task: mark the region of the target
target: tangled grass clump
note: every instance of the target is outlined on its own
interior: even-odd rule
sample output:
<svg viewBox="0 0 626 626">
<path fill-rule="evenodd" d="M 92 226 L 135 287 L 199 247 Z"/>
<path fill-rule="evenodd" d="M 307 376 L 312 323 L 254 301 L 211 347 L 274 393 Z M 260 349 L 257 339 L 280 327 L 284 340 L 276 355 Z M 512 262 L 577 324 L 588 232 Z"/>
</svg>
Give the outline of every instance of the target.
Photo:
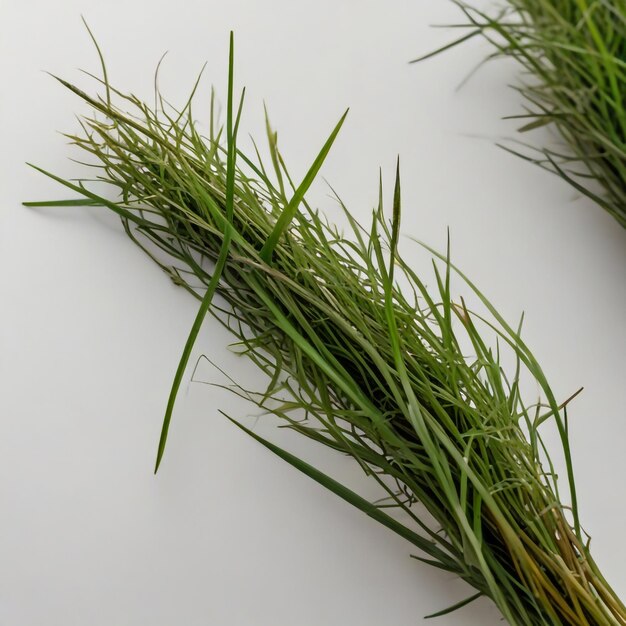
<svg viewBox="0 0 626 626">
<path fill-rule="evenodd" d="M 474 594 L 441 614 L 483 595 L 492 599 L 510 625 L 626 625 L 626 609 L 603 578 L 590 553 L 580 525 L 564 404 L 558 404 L 538 363 L 519 335 L 462 273 L 467 288 L 483 302 L 488 317 L 482 319 L 451 294 L 451 259 L 434 252 L 434 290 L 398 254 L 401 207 L 400 178 L 396 176 L 390 221 L 385 215 L 382 189 L 368 229 L 361 226 L 344 207 L 351 233 L 345 236 L 307 203 L 305 196 L 345 120 L 343 115 L 300 184 L 291 179 L 277 146 L 276 135 L 268 126 L 270 163 L 267 169 L 258 152 L 249 157 L 236 146 L 243 100 L 235 107 L 233 92 L 232 38 L 226 128 L 218 128 L 212 116 L 209 137 L 201 137 L 192 114 L 193 97 L 177 112 L 157 94 L 157 108 L 112 88 L 104 70 L 104 96 L 94 98 L 64 80 L 60 81 L 95 111 L 81 120 L 82 132 L 68 137 L 91 158 L 98 185 L 106 182 L 115 193 L 114 200 L 96 192 L 91 180 L 67 180 L 40 170 L 79 196 L 71 200 L 27 203 L 36 206 L 101 206 L 118 213 L 127 232 L 172 278 L 200 301 L 200 307 L 176 375 L 166 413 L 157 459 L 161 463 L 176 397 L 197 333 L 208 311 L 233 332 L 240 350 L 268 376 L 268 388 L 256 395 L 234 388 L 298 433 L 353 458 L 387 498 L 373 503 L 239 423 L 234 423 L 279 456 L 408 541 L 418 552 L 416 558 L 460 577 L 473 587 Z M 556 423 L 567 477 L 568 496 L 560 494 L 555 470 L 540 432 L 545 421 Z M 519 389 L 521 376 L 530 376 L 543 392 L 543 403 L 526 404 Z M 502 367 L 500 348 L 514 355 L 515 367 L 507 375 Z M 464 354 L 470 344 L 474 357 Z"/>
</svg>

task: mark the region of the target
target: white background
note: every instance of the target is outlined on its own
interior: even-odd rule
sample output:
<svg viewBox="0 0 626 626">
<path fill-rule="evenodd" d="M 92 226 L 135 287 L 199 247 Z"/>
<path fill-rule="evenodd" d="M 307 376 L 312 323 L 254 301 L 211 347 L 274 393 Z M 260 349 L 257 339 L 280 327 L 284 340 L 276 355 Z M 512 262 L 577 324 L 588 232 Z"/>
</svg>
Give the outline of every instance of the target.
<svg viewBox="0 0 626 626">
<path fill-rule="evenodd" d="M 79 18 L 84 13 L 104 50 L 113 83 L 149 98 L 156 60 L 169 49 L 160 85 L 172 102 L 182 102 L 204 60 L 207 79 L 224 95 L 228 29 L 236 30 L 238 84 L 249 87 L 243 129 L 262 138 L 262 101 L 266 101 L 288 162 L 300 176 L 345 107 L 352 110 L 323 172 L 355 214 L 365 218 L 375 202 L 378 166 L 390 181 L 397 153 L 402 157 L 405 232 L 442 249 L 450 226 L 453 256 L 512 322 L 526 310 L 526 336 L 561 399 L 583 386 L 585 390 L 570 407 L 571 435 L 583 519 L 597 560 L 616 589 L 626 596 L 624 462 L 626 388 L 624 384 L 626 231 L 556 178 L 497 149 L 493 142 L 513 134 L 515 125 L 499 118 L 521 110 L 517 95 L 506 85 L 516 80 L 516 67 L 505 61 L 485 67 L 459 92 L 455 88 L 488 50 L 477 42 L 417 66 L 406 61 L 448 40 L 452 33 L 428 26 L 459 19 L 451 3 L 440 1 L 185 1 L 143 0 L 77 1 L 2 0 L 0 18 L 0 180 L 0 622 L 1 626 L 246 625 L 410 625 L 470 593 L 464 585 L 409 558 L 410 546 L 282 463 L 227 423 L 216 411 L 220 406 L 243 418 L 250 409 L 205 385 L 185 383 L 177 408 L 165 461 L 157 478 L 151 472 L 168 389 L 197 305 L 128 241 L 113 218 L 88 210 L 26 210 L 21 200 L 67 196 L 62 190 L 23 164 L 29 160 L 68 177 L 85 171 L 67 159 L 71 152 L 58 132 L 77 129 L 73 115 L 86 109 L 41 69 L 89 85 L 76 68 L 98 71 L 97 57 Z M 201 334 L 193 360 L 203 352 L 254 381 L 254 372 L 227 351 L 228 336 L 210 320 Z M 363 481 L 350 462 L 279 433 L 277 438 L 349 481 Z M 500 617 L 488 602 L 479 602 L 438 624 L 497 625 Z M 333 217 L 337 209 L 322 183 L 313 190 L 313 200 Z M 198 103 L 195 115 L 207 120 Z"/>
</svg>

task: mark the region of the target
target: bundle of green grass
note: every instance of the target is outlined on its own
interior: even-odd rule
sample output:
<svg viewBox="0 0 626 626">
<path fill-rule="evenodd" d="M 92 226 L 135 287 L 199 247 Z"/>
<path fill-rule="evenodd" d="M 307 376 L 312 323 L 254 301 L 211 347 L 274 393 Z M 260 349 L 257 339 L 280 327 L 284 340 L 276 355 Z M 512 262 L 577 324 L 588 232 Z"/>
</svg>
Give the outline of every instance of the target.
<svg viewBox="0 0 626 626">
<path fill-rule="evenodd" d="M 65 81 L 60 81 L 95 110 L 82 120 L 83 133 L 70 139 L 90 156 L 98 178 L 117 192 L 113 201 L 96 193 L 90 180 L 69 181 L 46 173 L 80 197 L 30 205 L 97 205 L 118 213 L 128 233 L 176 282 L 200 300 L 200 307 L 176 375 L 160 441 L 157 468 L 164 451 L 174 402 L 198 329 L 208 311 L 231 330 L 241 351 L 267 375 L 268 388 L 252 395 L 236 385 L 232 388 L 298 433 L 354 459 L 386 498 L 372 503 L 318 469 L 259 436 L 238 421 L 233 422 L 280 457 L 408 541 L 419 559 L 463 579 L 473 588 L 470 596 L 442 614 L 483 595 L 492 599 L 510 625 L 625 625 L 626 609 L 595 565 L 579 520 L 564 405 L 557 402 L 537 361 L 518 335 L 466 278 L 464 284 L 483 304 L 487 317 L 480 317 L 451 295 L 450 279 L 454 269 L 447 255 L 433 254 L 435 288 L 432 292 L 397 252 L 401 206 L 399 176 L 395 183 L 390 219 L 385 216 L 382 195 L 367 229 L 345 211 L 351 234 L 344 236 L 306 203 L 305 195 L 346 117 L 341 118 L 301 183 L 291 180 L 268 124 L 270 167 L 240 151 L 236 143 L 242 107 L 233 103 L 232 42 L 226 131 L 211 125 L 210 137 L 202 138 L 192 117 L 192 99 L 178 112 L 157 98 L 158 108 L 112 89 L 105 72 L 103 97 L 92 97 Z M 556 423 L 567 477 L 566 494 L 560 494 L 555 470 L 539 430 L 546 421 Z M 526 375 L 543 393 L 542 403 L 525 404 L 520 392 L 520 379 Z M 507 375 L 500 364 L 504 350 L 515 356 L 513 370 Z M 470 345 L 474 357 L 464 355 Z"/>
<path fill-rule="evenodd" d="M 507 0 L 492 10 L 480 10 L 463 1 L 453 0 L 463 12 L 465 23 L 455 25 L 469 31 L 457 40 L 417 60 L 424 59 L 477 36 L 486 38 L 496 50 L 487 58 L 510 57 L 519 62 L 524 70 L 517 88 L 527 104 L 525 114 L 512 116 L 524 120 L 520 131 L 527 131 L 547 125 L 555 129 L 562 140 L 562 148 L 555 142 L 548 146 L 515 153 L 556 173 L 579 191 L 591 198 L 610 213 L 622 226 L 626 227 L 626 0 Z"/>
</svg>

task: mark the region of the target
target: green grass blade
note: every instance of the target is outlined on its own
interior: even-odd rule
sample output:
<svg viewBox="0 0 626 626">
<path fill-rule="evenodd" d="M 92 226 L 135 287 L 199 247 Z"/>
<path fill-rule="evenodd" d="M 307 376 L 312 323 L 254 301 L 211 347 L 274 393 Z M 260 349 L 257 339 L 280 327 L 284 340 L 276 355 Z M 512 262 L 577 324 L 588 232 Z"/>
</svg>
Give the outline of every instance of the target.
<svg viewBox="0 0 626 626">
<path fill-rule="evenodd" d="M 439 559 L 446 560 L 448 556 L 436 547 L 434 543 L 425 539 L 390 516 L 385 513 L 378 507 L 311 465 L 285 450 L 265 439 L 225 413 L 220 411 L 230 421 L 248 435 L 295 468 L 339 497 L 400 536 L 429 554 L 435 554 Z"/>
<path fill-rule="evenodd" d="M 233 127 L 233 95 L 234 73 L 234 34 L 230 32 L 228 83 L 227 129 L 227 161 L 226 184 L 226 217 L 228 221 L 217 262 L 186 342 L 175 374 L 166 409 L 159 440 L 154 472 L 158 472 L 164 454 L 176 398 L 190 357 L 202 324 L 211 305 L 228 258 L 232 232 L 232 224 L 234 201 L 234 186 L 236 162 L 236 134 L 243 104 L 243 95 L 238 109 L 235 125 Z"/>
<path fill-rule="evenodd" d="M 271 233 L 267 239 L 260 252 L 260 256 L 266 263 L 270 262 L 275 248 L 281 236 L 293 219 L 305 194 L 316 177 L 326 158 L 347 116 L 349 109 L 347 109 L 333 130 L 309 169 L 303 180 L 295 191 L 289 203 L 279 217 Z"/>
<path fill-rule="evenodd" d="M 478 592 L 461 601 L 447 608 L 442 610 L 435 613 L 424 616 L 424 619 L 430 619 L 443 616 L 455 611 L 469 604 L 484 595 L 482 592 Z"/>
</svg>

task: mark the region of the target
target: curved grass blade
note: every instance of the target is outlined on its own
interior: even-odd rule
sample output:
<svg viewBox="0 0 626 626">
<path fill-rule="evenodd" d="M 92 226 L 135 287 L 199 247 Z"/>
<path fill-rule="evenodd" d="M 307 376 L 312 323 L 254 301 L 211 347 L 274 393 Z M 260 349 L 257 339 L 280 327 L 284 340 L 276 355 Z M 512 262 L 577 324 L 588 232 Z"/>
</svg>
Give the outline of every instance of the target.
<svg viewBox="0 0 626 626">
<path fill-rule="evenodd" d="M 218 287 L 223 271 L 228 259 L 230 245 L 232 237 L 232 222 L 234 202 L 234 188 L 236 161 L 236 135 L 243 104 L 243 95 L 240 104 L 235 123 L 233 126 L 234 47 L 234 34 L 230 32 L 228 83 L 227 129 L 227 153 L 226 196 L 225 209 L 227 223 L 217 262 L 210 281 L 202 300 L 185 345 L 175 374 L 166 409 L 159 440 L 154 472 L 156 474 L 160 466 L 165 451 L 171 420 L 176 399 L 195 342 Z"/>
</svg>

